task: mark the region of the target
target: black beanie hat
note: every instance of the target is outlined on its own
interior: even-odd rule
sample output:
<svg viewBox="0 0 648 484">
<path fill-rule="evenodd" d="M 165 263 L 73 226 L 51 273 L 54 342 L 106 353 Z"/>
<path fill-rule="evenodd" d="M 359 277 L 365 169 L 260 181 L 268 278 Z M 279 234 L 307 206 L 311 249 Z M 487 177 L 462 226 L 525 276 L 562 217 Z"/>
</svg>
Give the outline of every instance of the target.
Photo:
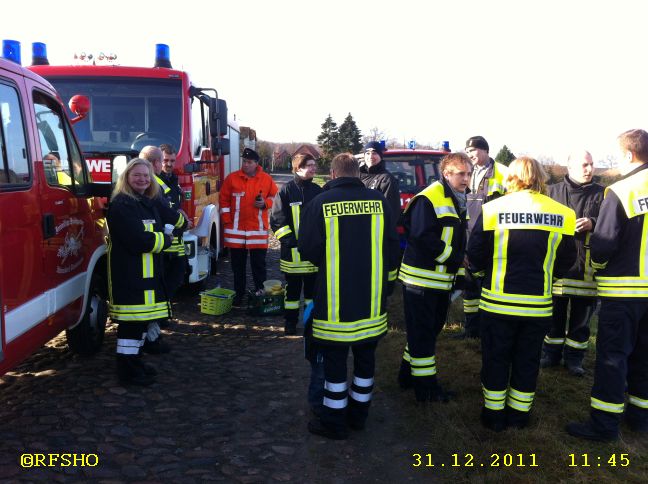
<svg viewBox="0 0 648 484">
<path fill-rule="evenodd" d="M 380 156 L 382 159 L 383 153 L 383 148 L 380 142 L 376 141 L 370 141 L 364 146 L 364 150 L 365 152 L 371 149 L 375 150 Z"/>
<path fill-rule="evenodd" d="M 489 146 L 487 142 L 484 137 L 480 136 L 476 136 L 469 138 L 466 142 L 466 149 L 471 147 L 479 149 L 482 149 L 488 152 L 489 150 Z"/>
<path fill-rule="evenodd" d="M 245 148 L 242 154 L 242 159 L 251 160 L 258 162 L 259 162 L 260 158 L 257 152 L 249 148 Z"/>
</svg>

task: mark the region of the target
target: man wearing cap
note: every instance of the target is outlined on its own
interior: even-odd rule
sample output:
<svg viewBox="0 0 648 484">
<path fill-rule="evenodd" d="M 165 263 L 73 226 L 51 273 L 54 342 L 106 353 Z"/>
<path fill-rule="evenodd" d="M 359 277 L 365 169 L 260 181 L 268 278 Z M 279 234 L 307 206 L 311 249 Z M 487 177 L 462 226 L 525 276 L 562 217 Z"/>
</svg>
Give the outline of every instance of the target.
<svg viewBox="0 0 648 484">
<path fill-rule="evenodd" d="M 259 156 L 253 149 L 245 148 L 242 155 L 241 169 L 231 173 L 225 178 L 219 195 L 220 209 L 224 233 L 224 245 L 230 249 L 230 257 L 236 294 L 233 303 L 234 307 L 241 307 L 246 287 L 246 275 L 247 255 L 249 251 L 253 279 L 256 291 L 261 289 L 266 278 L 266 255 L 268 244 L 268 209 L 272 207 L 274 197 L 278 190 L 273 180 L 259 165 Z"/>
<path fill-rule="evenodd" d="M 383 194 L 387 200 L 392 210 L 392 219 L 396 221 L 399 219 L 401 209 L 400 202 L 399 181 L 385 168 L 385 163 L 382 159 L 383 153 L 383 146 L 377 141 L 369 141 L 364 148 L 364 162 L 360 166 L 360 178 L 365 187 L 377 190 Z"/>
<path fill-rule="evenodd" d="M 506 166 L 495 162 L 489 155 L 489 145 L 483 136 L 475 136 L 467 139 L 465 150 L 473 165 L 473 170 L 467 196 L 467 207 L 469 219 L 468 224 L 468 239 L 481 210 L 483 204 L 504 194 L 505 190 L 504 186 L 507 170 Z M 480 329 L 478 312 L 481 284 L 479 280 L 469 277 L 465 281 L 464 302 L 464 309 L 465 319 L 464 332 L 458 336 L 462 338 L 480 338 Z"/>
</svg>

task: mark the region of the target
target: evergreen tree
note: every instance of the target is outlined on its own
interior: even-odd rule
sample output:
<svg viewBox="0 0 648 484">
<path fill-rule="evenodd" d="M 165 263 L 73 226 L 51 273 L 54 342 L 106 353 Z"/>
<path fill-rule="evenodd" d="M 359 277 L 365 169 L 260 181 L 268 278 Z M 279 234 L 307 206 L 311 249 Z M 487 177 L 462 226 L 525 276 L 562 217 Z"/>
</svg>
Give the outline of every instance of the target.
<svg viewBox="0 0 648 484">
<path fill-rule="evenodd" d="M 361 133 L 350 112 L 341 125 L 339 129 L 338 147 L 340 152 L 348 151 L 354 154 L 359 153 L 362 149 L 362 145 L 361 141 L 362 137 Z"/>
<path fill-rule="evenodd" d="M 320 135 L 318 136 L 317 141 L 322 153 L 320 160 L 320 162 L 323 166 L 327 166 L 335 155 L 339 152 L 339 134 L 337 125 L 329 113 L 323 124 L 321 125 L 322 131 Z"/>
<path fill-rule="evenodd" d="M 501 149 L 496 156 L 495 161 L 504 165 L 507 166 L 516 158 L 515 156 L 509 149 L 505 144 Z"/>
</svg>

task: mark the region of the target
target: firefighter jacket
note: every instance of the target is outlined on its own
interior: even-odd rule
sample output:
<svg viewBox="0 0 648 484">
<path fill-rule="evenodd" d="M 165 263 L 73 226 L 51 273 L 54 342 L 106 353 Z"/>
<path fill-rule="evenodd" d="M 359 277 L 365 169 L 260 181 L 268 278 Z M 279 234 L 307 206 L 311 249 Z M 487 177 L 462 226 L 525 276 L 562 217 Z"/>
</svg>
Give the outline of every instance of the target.
<svg viewBox="0 0 648 484">
<path fill-rule="evenodd" d="M 178 228 L 186 227 L 186 221 L 183 216 L 166 205 L 160 197 L 153 199 L 142 197 L 136 199 L 122 193 L 111 200 L 107 216 L 109 232 L 108 251 L 109 301 L 109 314 L 113 319 L 121 321 L 146 322 L 169 317 L 169 310 L 163 278 L 161 252 L 171 244 L 164 234 L 163 230 L 166 223 L 171 224 Z"/>
<path fill-rule="evenodd" d="M 280 267 L 281 271 L 288 274 L 304 274 L 316 272 L 317 268 L 311 263 L 302 259 L 297 248 L 297 242 L 299 235 L 300 222 L 302 210 L 315 196 L 322 192 L 322 188 L 310 180 L 304 180 L 296 175 L 293 180 L 285 184 L 275 197 L 272 208 L 270 223 L 275 235 L 281 244 Z"/>
<path fill-rule="evenodd" d="M 554 274 L 560 278 L 572 266 L 576 255 L 573 239 L 576 219 L 574 211 L 542 194 L 528 190 L 524 190 L 503 196 L 484 205 L 468 242 L 468 255 L 471 272 L 483 277 L 479 309 L 505 319 L 524 317 L 552 317 L 552 282 Z"/>
<path fill-rule="evenodd" d="M 177 212 L 181 207 L 181 190 L 179 185 L 177 176 L 175 174 L 167 175 L 165 172 L 161 172 L 160 175 L 156 175 L 156 180 L 160 186 L 163 198 L 167 200 L 170 207 Z M 183 237 L 182 236 L 182 230 L 176 229 L 173 233 L 174 237 L 173 242 L 170 247 L 164 250 L 165 253 L 172 256 L 185 256 L 186 254 Z"/>
<path fill-rule="evenodd" d="M 261 166 L 257 166 L 256 176 L 249 177 L 241 170 L 230 173 L 224 180 L 219 196 L 220 209 L 224 232 L 224 246 L 232 248 L 264 249 L 268 247 L 268 209 L 272 207 L 273 199 L 277 192 L 277 186 L 269 175 L 262 170 Z M 261 209 L 254 207 L 255 199 L 259 194 L 264 199 L 266 208 Z"/>
<path fill-rule="evenodd" d="M 378 164 L 370 167 L 365 164 L 360 165 L 360 179 L 367 188 L 378 190 L 384 195 L 392 210 L 392 216 L 393 220 L 398 221 L 401 211 L 399 181 L 385 168 L 385 163 L 382 159 Z"/>
<path fill-rule="evenodd" d="M 648 163 L 645 163 L 628 174 L 621 180 L 611 185 L 607 189 L 602 203 L 598 221 L 590 241 L 592 266 L 596 269 L 596 278 L 599 296 L 624 300 L 636 300 L 648 298 L 648 253 L 646 249 L 648 245 L 648 223 L 646 219 L 648 212 Z"/>
<path fill-rule="evenodd" d="M 473 186 L 473 181 L 471 178 L 470 191 L 467 196 L 467 206 L 469 219 L 468 228 L 469 236 L 480 213 L 482 205 L 504 194 L 505 192 L 505 182 L 507 174 L 507 167 L 490 159 L 485 173 L 477 185 Z M 473 166 L 473 178 L 475 175 L 475 170 Z"/>
<path fill-rule="evenodd" d="M 358 178 L 342 177 L 333 180 L 326 184 L 323 192 L 307 205 L 302 218 L 298 244 L 302 259 L 311 261 L 318 269 L 314 299 L 313 322 L 313 336 L 319 343 L 334 344 L 350 344 L 363 343 L 380 338 L 387 330 L 386 297 L 395 280 L 400 249 L 391 210 L 388 203 L 380 192 L 366 188 Z"/>
<path fill-rule="evenodd" d="M 464 259 L 466 235 L 467 211 L 461 212 L 449 186 L 445 182 L 436 181 L 414 197 L 404 211 L 403 220 L 407 243 L 400 268 L 399 278 L 405 285 L 421 287 L 427 289 L 446 291 L 451 291 L 457 273 Z"/>
<path fill-rule="evenodd" d="M 590 263 L 590 240 L 592 231 L 586 232 L 577 232 L 574 237 L 575 246 L 577 255 L 574 263 L 564 277 L 553 281 L 553 295 L 596 297 L 597 293 L 594 277 L 594 271 Z M 596 183 L 579 184 L 573 181 L 566 175 L 563 181 L 548 187 L 550 198 L 573 209 L 577 218 L 589 218 L 595 228 L 604 192 L 604 187 Z"/>
</svg>

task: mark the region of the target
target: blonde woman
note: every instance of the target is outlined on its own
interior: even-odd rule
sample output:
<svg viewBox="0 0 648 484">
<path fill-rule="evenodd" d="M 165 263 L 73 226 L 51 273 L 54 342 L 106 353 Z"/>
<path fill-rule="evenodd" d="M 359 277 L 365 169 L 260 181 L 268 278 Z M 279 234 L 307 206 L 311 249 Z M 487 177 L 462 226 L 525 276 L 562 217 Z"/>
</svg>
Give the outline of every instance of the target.
<svg viewBox="0 0 648 484">
<path fill-rule="evenodd" d="M 148 323 L 169 318 L 168 300 L 162 277 L 161 251 L 170 246 L 173 236 L 164 232 L 164 224 L 170 224 L 178 228 L 187 225 L 184 217 L 168 207 L 158 195 L 160 189 L 158 183 L 153 183 L 153 169 L 148 161 L 138 158 L 130 161 L 116 183 L 111 200 L 107 217 L 110 236 L 108 247 L 109 279 L 109 316 L 118 323 L 117 342 L 117 374 L 123 384 L 148 385 L 154 382 L 155 370 L 141 362 L 140 353 Z"/>
<path fill-rule="evenodd" d="M 539 163 L 533 158 L 522 157 L 511 162 L 505 182 L 507 194 L 483 206 L 468 243 L 468 255 L 471 273 L 484 277 L 479 306 L 482 328 L 482 365 L 481 378 L 485 403 L 481 415 L 483 425 L 495 431 L 502 431 L 508 426 L 519 428 L 527 426 L 535 391 L 543 339 L 552 323 L 552 281 L 554 276 L 559 277 L 570 268 L 576 256 L 573 238 L 575 231 L 576 216 L 573 210 L 544 195 L 546 174 Z"/>
</svg>

